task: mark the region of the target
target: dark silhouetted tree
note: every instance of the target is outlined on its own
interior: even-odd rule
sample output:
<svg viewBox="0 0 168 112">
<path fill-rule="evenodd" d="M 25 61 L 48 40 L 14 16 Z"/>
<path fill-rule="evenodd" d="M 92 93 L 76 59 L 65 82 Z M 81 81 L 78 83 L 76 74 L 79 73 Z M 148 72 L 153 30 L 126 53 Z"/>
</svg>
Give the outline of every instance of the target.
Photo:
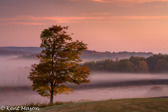
<svg viewBox="0 0 168 112">
<path fill-rule="evenodd" d="M 85 66 L 80 66 L 80 62 L 82 61 L 79 56 L 81 52 L 87 49 L 86 44 L 77 40 L 78 41 L 72 41 L 71 35 L 70 35 L 65 31 L 69 28 L 55 25 L 47 29 L 44 29 L 41 34 L 41 38 L 42 42 L 41 44 L 41 48 L 43 48 L 42 52 L 37 56 L 40 60 L 39 64 L 35 64 L 33 65 L 30 73 L 29 78 L 33 83 L 33 90 L 37 91 L 40 95 L 48 97 L 50 97 L 50 103 L 53 103 L 53 96 L 59 94 L 63 93 L 67 94 L 70 91 L 74 91 L 66 85 L 69 83 L 82 84 L 89 83 L 89 81 L 87 78 L 89 74 L 89 68 Z"/>
</svg>

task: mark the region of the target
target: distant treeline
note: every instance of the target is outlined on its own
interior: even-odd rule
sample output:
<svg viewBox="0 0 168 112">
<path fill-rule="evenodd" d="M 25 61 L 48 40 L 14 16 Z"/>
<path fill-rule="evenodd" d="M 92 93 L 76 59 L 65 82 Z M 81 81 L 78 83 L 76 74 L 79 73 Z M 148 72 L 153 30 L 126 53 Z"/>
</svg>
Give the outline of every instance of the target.
<svg viewBox="0 0 168 112">
<path fill-rule="evenodd" d="M 129 52 L 125 51 L 121 52 L 100 52 L 93 50 L 85 50 L 85 52 L 84 50 L 80 56 L 81 59 L 84 60 L 94 60 L 98 61 L 96 60 L 111 59 L 116 59 L 116 58 L 120 59 L 131 58 L 129 57 L 134 56 L 145 57 L 145 58 L 153 55 L 153 53 L 151 52 Z M 0 56 L 7 56 L 16 55 L 19 57 L 16 59 L 37 59 L 36 55 L 40 53 L 42 50 L 42 48 L 36 47 L 0 47 Z"/>
<path fill-rule="evenodd" d="M 123 59 L 130 58 L 132 56 L 144 57 L 146 58 L 153 55 L 153 53 L 151 52 L 129 52 L 125 51 L 121 52 L 106 52 L 108 51 L 104 52 L 100 52 L 88 50 L 84 50 L 86 51 L 83 51 L 81 56 L 79 56 L 83 59 L 95 60 L 110 59 L 114 59 L 118 58 L 119 59 Z"/>
<path fill-rule="evenodd" d="M 134 73 L 132 72 L 139 73 L 164 73 L 168 72 L 168 55 L 166 54 L 157 54 L 159 55 L 154 55 L 147 58 L 141 57 L 133 57 L 133 56 L 128 59 L 114 60 L 108 59 L 101 61 L 93 61 L 84 63 L 82 66 L 87 66 L 89 67 L 91 71 L 100 71 L 117 72 L 127 72 Z"/>
</svg>

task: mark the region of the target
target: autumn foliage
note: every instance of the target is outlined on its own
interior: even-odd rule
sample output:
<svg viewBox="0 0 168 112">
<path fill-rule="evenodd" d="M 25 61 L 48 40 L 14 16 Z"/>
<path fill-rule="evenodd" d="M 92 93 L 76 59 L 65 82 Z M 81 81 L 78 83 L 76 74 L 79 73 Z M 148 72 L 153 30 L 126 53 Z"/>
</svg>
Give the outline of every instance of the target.
<svg viewBox="0 0 168 112">
<path fill-rule="evenodd" d="M 81 67 L 79 63 L 82 61 L 79 56 L 81 52 L 87 49 L 86 44 L 80 41 L 72 41 L 71 35 L 70 35 L 65 31 L 69 28 L 55 25 L 47 29 L 44 29 L 41 34 L 41 38 L 42 42 L 40 47 L 44 49 L 42 51 L 39 56 L 38 54 L 37 56 L 40 60 L 39 64 L 35 64 L 33 65 L 30 73 L 29 78 L 33 83 L 33 90 L 37 91 L 40 95 L 48 97 L 50 97 L 50 103 L 53 103 L 53 96 L 59 94 L 63 93 L 68 94 L 68 92 L 73 91 L 73 90 L 66 85 L 69 83 L 82 84 L 89 83 L 88 77 L 89 73 L 89 68 L 85 66 Z"/>
</svg>

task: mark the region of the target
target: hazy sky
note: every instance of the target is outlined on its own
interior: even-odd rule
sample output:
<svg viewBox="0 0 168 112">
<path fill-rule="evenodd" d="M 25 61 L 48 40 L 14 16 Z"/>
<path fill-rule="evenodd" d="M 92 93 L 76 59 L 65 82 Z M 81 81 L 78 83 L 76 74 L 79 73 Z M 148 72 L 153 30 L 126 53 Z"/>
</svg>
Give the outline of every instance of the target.
<svg viewBox="0 0 168 112">
<path fill-rule="evenodd" d="M 73 38 L 75 40 L 77 39 L 82 41 L 87 44 L 90 50 L 118 52 L 116 51 L 144 51 L 146 52 L 151 51 L 155 53 L 168 53 L 168 0 L 0 0 L 0 46 L 39 46 L 41 41 L 40 40 L 40 34 L 42 30 L 51 26 L 52 25 L 56 25 L 69 26 L 69 33 L 74 33 Z"/>
</svg>

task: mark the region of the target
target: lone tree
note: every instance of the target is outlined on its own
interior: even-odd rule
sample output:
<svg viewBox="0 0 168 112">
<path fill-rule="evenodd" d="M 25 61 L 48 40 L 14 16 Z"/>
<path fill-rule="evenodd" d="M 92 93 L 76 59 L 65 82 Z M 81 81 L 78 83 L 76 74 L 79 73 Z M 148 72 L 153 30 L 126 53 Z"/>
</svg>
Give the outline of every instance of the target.
<svg viewBox="0 0 168 112">
<path fill-rule="evenodd" d="M 71 35 L 70 35 L 65 31 L 69 28 L 55 25 L 47 29 L 44 29 L 41 34 L 41 41 L 42 39 L 41 48 L 43 49 L 41 53 L 37 56 L 40 60 L 39 64 L 36 64 L 32 65 L 32 68 L 30 74 L 28 78 L 33 82 L 32 87 L 33 85 L 33 90 L 37 91 L 39 94 L 43 96 L 50 97 L 50 103 L 53 103 L 53 96 L 59 94 L 63 93 L 68 94 L 68 92 L 73 91 L 72 89 L 67 86 L 67 83 L 74 83 L 79 85 L 82 84 L 89 83 L 88 77 L 89 73 L 89 68 L 84 66 L 80 66 L 80 62 L 82 61 L 79 56 L 80 55 L 82 51 L 87 49 L 86 44 L 77 40 L 78 41 L 72 41 Z"/>
</svg>

